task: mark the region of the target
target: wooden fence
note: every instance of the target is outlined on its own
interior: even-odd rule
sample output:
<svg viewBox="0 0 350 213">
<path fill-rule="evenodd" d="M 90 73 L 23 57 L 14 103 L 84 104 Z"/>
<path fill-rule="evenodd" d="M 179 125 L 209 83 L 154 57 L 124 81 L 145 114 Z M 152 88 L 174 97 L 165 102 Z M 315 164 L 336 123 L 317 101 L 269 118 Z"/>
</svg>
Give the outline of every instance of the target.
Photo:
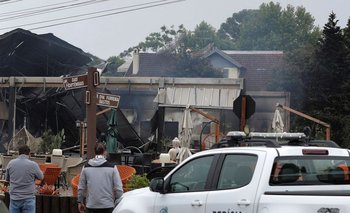
<svg viewBox="0 0 350 213">
<path fill-rule="evenodd" d="M 58 196 L 40 195 L 36 195 L 36 213 L 76 213 L 80 212 L 78 210 L 77 197 L 67 196 Z M 9 202 L 10 202 L 8 193 L 5 193 L 5 196 L 4 201 L 8 208 L 9 206 Z"/>
</svg>

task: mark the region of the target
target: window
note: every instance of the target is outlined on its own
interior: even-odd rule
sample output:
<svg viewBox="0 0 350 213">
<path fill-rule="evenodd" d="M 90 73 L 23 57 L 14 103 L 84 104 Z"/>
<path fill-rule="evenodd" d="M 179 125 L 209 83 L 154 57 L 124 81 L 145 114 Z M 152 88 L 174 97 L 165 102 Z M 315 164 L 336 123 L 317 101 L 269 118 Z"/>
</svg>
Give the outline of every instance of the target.
<svg viewBox="0 0 350 213">
<path fill-rule="evenodd" d="M 170 182 L 170 187 L 169 192 L 186 192 L 201 191 L 205 190 L 205 187 L 207 179 L 211 164 L 213 160 L 213 156 L 207 156 L 205 157 L 197 158 L 189 162 L 175 172 L 172 176 Z"/>
<path fill-rule="evenodd" d="M 234 154 L 230 155 L 226 155 L 220 174 L 217 189 L 230 189 L 239 188 L 249 184 L 253 176 L 254 171 L 258 158 L 257 156 L 253 155 L 245 155 Z"/>
<path fill-rule="evenodd" d="M 349 184 L 350 182 L 349 168 L 350 162 L 349 158 L 335 157 L 328 156 L 328 157 L 311 156 L 305 157 L 284 157 L 276 158 L 273 168 L 271 172 L 270 181 L 270 185 L 322 185 L 329 184 L 327 185 L 340 184 Z"/>
</svg>

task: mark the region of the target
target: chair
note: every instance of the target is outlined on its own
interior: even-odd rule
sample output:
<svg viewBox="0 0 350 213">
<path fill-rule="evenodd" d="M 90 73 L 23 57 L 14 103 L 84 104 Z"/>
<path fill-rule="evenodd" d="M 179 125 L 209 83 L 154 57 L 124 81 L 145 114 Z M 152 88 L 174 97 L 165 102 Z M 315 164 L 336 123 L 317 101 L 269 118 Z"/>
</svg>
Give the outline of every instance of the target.
<svg viewBox="0 0 350 213">
<path fill-rule="evenodd" d="M 78 186 L 80 178 L 80 174 L 75 176 L 74 176 L 71 181 L 72 191 L 73 196 L 77 196 L 78 194 Z"/>
<path fill-rule="evenodd" d="M 56 185 L 56 183 L 59 179 L 61 171 L 61 168 L 57 167 L 46 167 L 44 173 L 44 177 L 43 181 L 39 180 L 35 180 L 35 184 L 37 185 L 41 185 L 43 182 L 48 185 Z"/>
<path fill-rule="evenodd" d="M 58 167 L 58 165 L 57 164 L 49 163 L 44 163 L 42 164 L 38 164 L 40 169 L 43 173 L 45 172 L 47 168 L 52 167 Z"/>
<path fill-rule="evenodd" d="M 131 178 L 135 173 L 136 175 L 136 169 L 130 166 L 124 165 L 117 165 L 117 168 L 122 181 L 123 185 L 126 185 L 127 183 Z"/>
<path fill-rule="evenodd" d="M 136 171 L 133 167 L 125 165 L 117 165 L 117 167 L 123 186 L 126 186 L 127 183 L 132 177 L 136 172 Z M 80 180 L 80 174 L 76 175 L 71 179 L 71 184 L 73 196 L 77 196 L 78 190 L 79 178 Z M 124 192 L 127 191 L 125 187 L 123 187 Z"/>
</svg>

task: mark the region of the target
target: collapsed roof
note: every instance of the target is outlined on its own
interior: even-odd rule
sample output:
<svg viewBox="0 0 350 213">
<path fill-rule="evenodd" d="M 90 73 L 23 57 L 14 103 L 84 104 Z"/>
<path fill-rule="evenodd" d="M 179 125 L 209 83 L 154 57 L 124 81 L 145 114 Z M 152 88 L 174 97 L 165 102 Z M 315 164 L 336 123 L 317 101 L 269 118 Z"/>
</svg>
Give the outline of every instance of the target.
<svg viewBox="0 0 350 213">
<path fill-rule="evenodd" d="M 89 54 L 51 34 L 41 34 L 39 35 L 23 29 L 16 29 L 0 36 L 0 77 L 21 76 L 35 77 L 44 76 L 76 75 L 87 71 L 86 67 L 92 60 Z M 45 129 L 50 128 L 55 132 L 65 128 L 66 142 L 65 146 L 70 146 L 75 142 L 79 140 L 79 132 L 75 122 L 78 120 L 84 120 L 85 116 L 85 111 L 84 98 L 80 91 L 71 92 L 67 92 L 62 88 L 16 88 L 16 109 L 15 124 L 17 129 L 21 129 L 24 125 L 26 119 L 28 123 L 28 130 L 36 137 L 40 136 Z M 120 139 L 124 146 L 132 145 L 139 146 L 143 144 L 142 140 L 138 136 L 133 128 L 127 121 L 122 112 L 118 109 L 118 118 L 120 125 L 118 128 Z M 108 117 L 103 116 L 104 119 L 97 124 L 96 128 L 101 132 L 106 131 L 106 124 Z M 8 103 L 8 99 L 9 93 L 5 90 L 0 90 L 4 95 L 0 97 L 0 101 Z M 4 142 L 9 140 L 1 140 L 2 135 L 0 132 L 0 141 Z M 1 123 L 4 127 L 4 120 L 0 120 Z"/>
<path fill-rule="evenodd" d="M 87 53 L 76 47 L 58 38 L 51 33 L 38 35 L 26 30 L 20 29 L 16 29 L 0 36 L 0 76 L 58 76 L 78 71 L 83 66 L 92 61 L 91 60 Z"/>
</svg>

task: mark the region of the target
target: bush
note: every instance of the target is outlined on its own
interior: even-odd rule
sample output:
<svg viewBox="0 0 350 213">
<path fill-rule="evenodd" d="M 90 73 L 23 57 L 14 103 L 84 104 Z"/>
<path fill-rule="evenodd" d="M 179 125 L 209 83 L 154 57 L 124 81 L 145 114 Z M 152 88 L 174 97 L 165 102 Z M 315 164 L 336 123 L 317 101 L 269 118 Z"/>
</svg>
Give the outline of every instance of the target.
<svg viewBox="0 0 350 213">
<path fill-rule="evenodd" d="M 140 188 L 147 187 L 150 185 L 150 181 L 147 179 L 146 174 L 142 175 L 133 175 L 131 179 L 130 179 L 126 185 L 127 190 L 131 190 Z"/>
</svg>

